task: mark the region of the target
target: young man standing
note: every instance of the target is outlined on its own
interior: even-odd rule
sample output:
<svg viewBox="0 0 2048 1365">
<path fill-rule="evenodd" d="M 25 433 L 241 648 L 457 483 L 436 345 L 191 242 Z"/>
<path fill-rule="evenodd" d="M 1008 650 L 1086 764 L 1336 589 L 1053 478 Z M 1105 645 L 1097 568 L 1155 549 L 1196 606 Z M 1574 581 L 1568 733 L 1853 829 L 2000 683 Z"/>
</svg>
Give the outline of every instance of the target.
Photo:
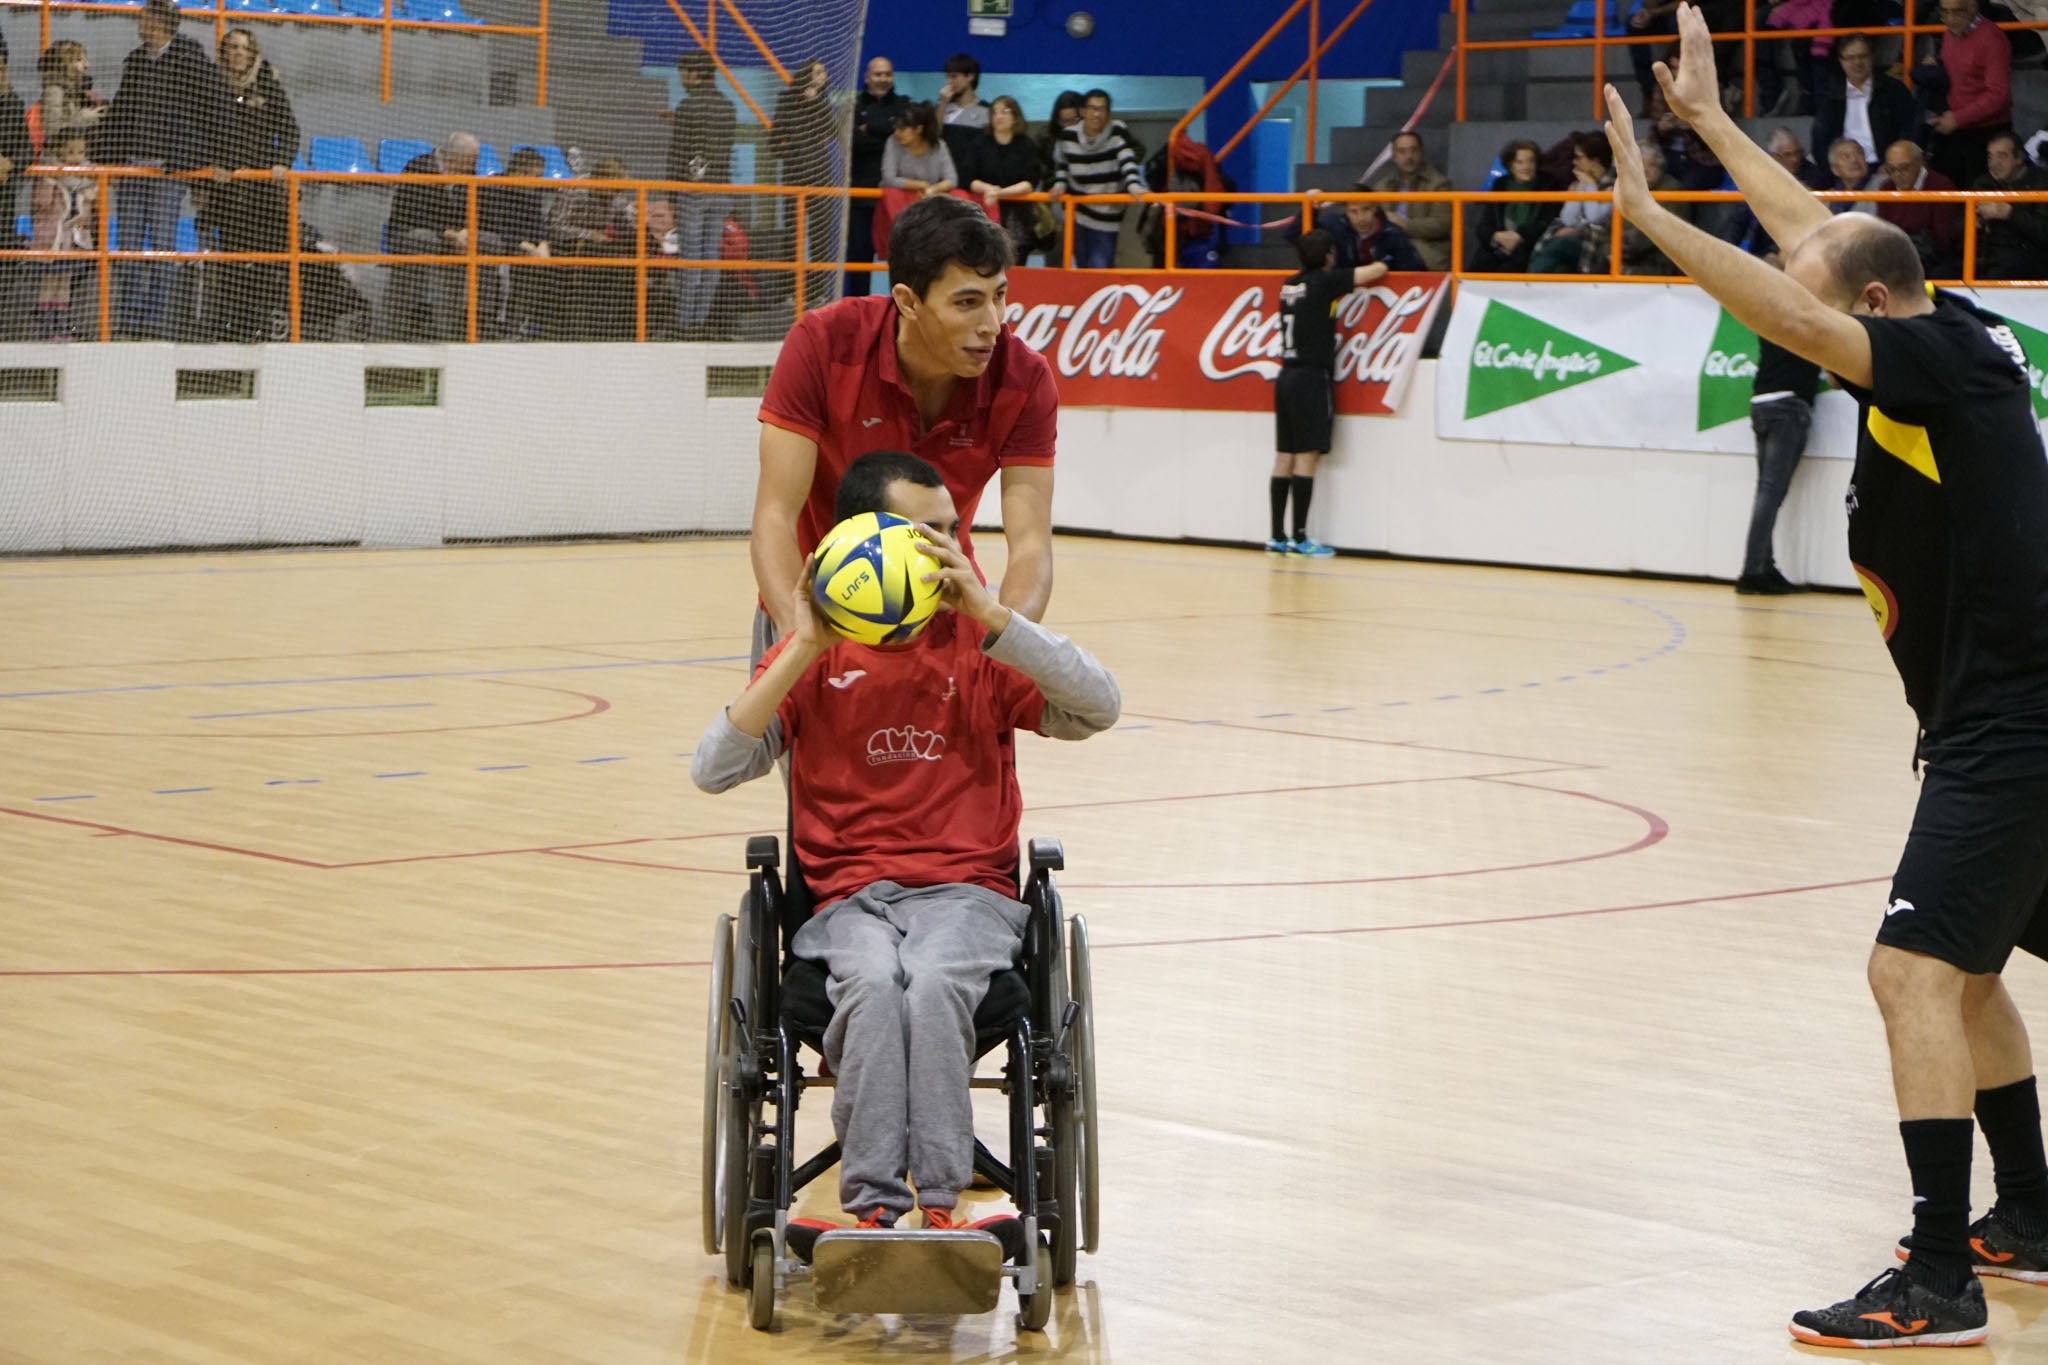
<svg viewBox="0 0 2048 1365">
<path fill-rule="evenodd" d="M 978 96 L 978 83 L 981 72 L 980 63 L 969 54 L 961 53 L 950 57 L 944 65 L 945 84 L 938 103 L 943 138 L 956 163 L 964 166 L 968 156 L 990 123 L 990 106 Z"/>
<path fill-rule="evenodd" d="M 1112 99 L 1107 92 L 1098 88 L 1085 94 L 1082 121 L 1061 131 L 1056 142 L 1052 195 L 1055 205 L 1062 194 L 1102 195 L 1126 192 L 1143 201 L 1146 190 L 1138 157 L 1123 124 L 1112 119 Z M 1077 268 L 1113 269 L 1125 210 L 1121 204 L 1083 204 L 1075 207 L 1074 264 Z"/>
<path fill-rule="evenodd" d="M 665 172 L 670 180 L 698 184 L 730 184 L 737 115 L 732 102 L 717 88 L 717 65 L 711 53 L 695 49 L 679 55 L 678 68 L 684 94 L 674 110 Z M 679 256 L 686 260 L 719 260 L 729 196 L 715 192 L 680 191 L 674 201 Z M 678 322 L 684 340 L 707 340 L 716 335 L 710 315 L 721 272 L 706 267 L 674 271 Z"/>
<path fill-rule="evenodd" d="M 1269 553 L 1321 558 L 1335 554 L 1307 534 L 1307 521 L 1318 460 L 1331 449 L 1334 414 L 1335 312 L 1343 298 L 1389 273 L 1384 262 L 1339 269 L 1337 248 L 1328 232 L 1317 229 L 1304 234 L 1297 245 L 1303 267 L 1280 288 L 1283 347 L 1282 369 L 1275 383 L 1276 460 L 1270 481 L 1271 535 L 1265 547 Z M 1293 504 L 1293 528 L 1290 535 L 1285 526 L 1290 496 Z"/>
<path fill-rule="evenodd" d="M 1919 724 L 1923 788 L 1866 971 L 1886 1027 L 1900 1130 L 1915 1199 L 1907 1257 L 1837 1304 L 1794 1314 L 1789 1331 L 1806 1344 L 1871 1348 L 1973 1345 L 1986 1337 L 1987 1310 L 1977 1273 L 2048 1282 L 2048 1174 L 2028 1032 L 2000 976 L 2015 947 L 2048 957 L 2048 458 L 2033 416 L 2027 359 L 2009 326 L 1957 296 L 1928 290 L 1911 240 L 1894 225 L 1864 214 L 1832 215 L 1722 111 L 1707 24 L 1686 4 L 1678 10 L 1683 47 L 1679 69 L 1654 68 L 1671 107 L 1719 156 L 1773 238 L 1788 248 L 1784 274 L 1682 222 L 1650 198 L 1626 105 L 1609 86 L 1610 138 L 1618 153 L 1614 205 L 1741 323 L 1836 375 L 1863 407 L 1850 502 L 1849 551 Z M 1992 1155 L 1997 1199 L 1981 1219 L 1969 1221 L 1973 1111 Z"/>
<path fill-rule="evenodd" d="M 889 238 L 890 292 L 885 296 L 850 299 L 805 314 L 786 338 L 761 406 L 760 474 L 752 526 L 751 555 L 760 596 L 753 657 L 792 627 L 787 589 L 824 532 L 830 529 L 838 480 L 857 457 L 873 449 L 915 452 L 938 468 L 962 517 L 961 548 L 972 558 L 971 526 L 983 490 L 1000 474 L 1002 520 L 1008 554 L 999 600 L 1034 621 L 1042 617 L 1052 588 L 1051 508 L 1059 394 L 1050 365 L 1002 326 L 1011 254 L 1009 236 L 975 204 L 942 195 L 918 201 L 895 218 Z"/>
</svg>

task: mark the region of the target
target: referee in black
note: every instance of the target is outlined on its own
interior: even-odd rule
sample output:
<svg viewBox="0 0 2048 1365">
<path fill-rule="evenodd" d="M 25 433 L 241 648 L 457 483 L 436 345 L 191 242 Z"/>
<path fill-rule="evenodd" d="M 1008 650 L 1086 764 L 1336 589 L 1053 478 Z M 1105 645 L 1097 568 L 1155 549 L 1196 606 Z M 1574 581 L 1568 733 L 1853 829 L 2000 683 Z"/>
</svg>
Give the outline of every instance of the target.
<svg viewBox="0 0 2048 1365">
<path fill-rule="evenodd" d="M 1326 558 L 1335 552 L 1308 535 L 1307 522 L 1318 462 L 1332 448 L 1336 310 L 1345 296 L 1386 276 L 1390 267 L 1380 262 L 1338 269 L 1336 245 L 1330 232 L 1317 229 L 1304 233 L 1296 244 L 1303 268 L 1284 283 L 1280 291 L 1280 316 L 1283 332 L 1283 361 L 1274 389 L 1277 455 L 1270 482 L 1271 534 L 1265 548 L 1270 553 Z M 1293 505 L 1292 534 L 1285 529 L 1290 497 Z"/>
<path fill-rule="evenodd" d="M 2025 354 L 2003 321 L 1925 285 L 1917 253 L 1903 231 L 1867 214 L 1832 215 L 1722 112 L 1708 26 L 1691 4 L 1678 9 L 1682 48 L 1678 72 L 1655 66 L 1670 106 L 1719 156 L 1768 233 L 1790 247 L 1784 274 L 1688 225 L 1650 199 L 1626 104 L 1607 87 L 1617 209 L 1746 326 L 1835 374 L 1863 407 L 1849 516 L 1849 551 L 1920 726 L 1924 785 L 1867 970 L 1886 1025 L 1900 1126 L 1915 1199 L 1906 1256 L 1840 1304 L 1794 1314 L 1789 1330 L 1804 1343 L 1834 1346 L 1962 1346 L 1984 1340 L 1987 1317 L 1980 1273 L 2048 1283 L 2048 1182 L 2028 1034 L 1999 976 L 2015 946 L 2048 957 L 2048 461 L 2032 412 Z M 1997 1198 L 1984 1218 L 1969 1220 L 1973 1111 L 1992 1155 Z"/>
</svg>

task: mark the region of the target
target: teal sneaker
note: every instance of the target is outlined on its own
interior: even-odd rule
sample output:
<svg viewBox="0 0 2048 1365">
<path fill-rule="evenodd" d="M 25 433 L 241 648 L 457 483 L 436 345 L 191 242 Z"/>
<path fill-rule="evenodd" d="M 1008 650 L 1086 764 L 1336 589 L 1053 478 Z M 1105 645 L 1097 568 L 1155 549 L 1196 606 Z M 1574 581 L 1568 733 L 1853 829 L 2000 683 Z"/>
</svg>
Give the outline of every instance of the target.
<svg viewBox="0 0 2048 1365">
<path fill-rule="evenodd" d="M 1303 557 L 1314 558 L 1324 558 L 1331 557 L 1336 553 L 1333 549 L 1316 541 L 1310 537 L 1304 536 L 1292 541 L 1289 548 L 1292 554 Z"/>
<path fill-rule="evenodd" d="M 1270 539 L 1265 544 L 1265 551 L 1270 554 L 1283 555 L 1291 553 L 1292 543 L 1286 540 Z"/>
</svg>

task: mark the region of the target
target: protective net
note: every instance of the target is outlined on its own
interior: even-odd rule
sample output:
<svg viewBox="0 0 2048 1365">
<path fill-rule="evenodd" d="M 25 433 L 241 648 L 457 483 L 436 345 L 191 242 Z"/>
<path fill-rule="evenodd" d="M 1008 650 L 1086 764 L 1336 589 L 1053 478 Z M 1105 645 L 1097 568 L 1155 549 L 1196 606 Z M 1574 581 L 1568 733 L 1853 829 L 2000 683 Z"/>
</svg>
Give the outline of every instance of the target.
<svg viewBox="0 0 2048 1365">
<path fill-rule="evenodd" d="M 57 3 L 0 9 L 12 92 L 0 97 L 0 167 L 15 210 L 0 216 L 0 343 L 12 343 L 0 367 L 0 418 L 65 456 L 0 472 L 0 552 L 207 544 L 424 543 L 505 537 L 721 532 L 744 529 L 752 488 L 753 414 L 777 343 L 799 313 L 841 295 L 848 141 L 866 0 L 685 0 L 637 7 L 594 0 L 187 0 L 116 6 Z"/>
</svg>

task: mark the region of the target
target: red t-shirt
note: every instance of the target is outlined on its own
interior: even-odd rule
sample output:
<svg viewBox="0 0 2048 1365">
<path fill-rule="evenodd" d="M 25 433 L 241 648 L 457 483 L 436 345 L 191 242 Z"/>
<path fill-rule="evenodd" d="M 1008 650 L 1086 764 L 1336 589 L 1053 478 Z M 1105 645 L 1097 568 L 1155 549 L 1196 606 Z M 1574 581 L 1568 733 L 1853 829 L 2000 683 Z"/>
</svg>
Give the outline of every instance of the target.
<svg viewBox="0 0 2048 1365">
<path fill-rule="evenodd" d="M 925 432 L 915 399 L 902 377 L 896 352 L 897 310 L 887 295 L 847 299 L 806 314 L 787 335 L 761 405 L 759 420 L 807 437 L 818 444 L 818 465 L 798 526 L 798 550 L 807 555 L 834 523 L 833 505 L 841 475 L 858 456 L 877 449 L 904 450 L 926 459 L 940 471 L 961 517 L 961 546 L 972 557 L 971 527 L 980 496 L 1000 468 L 1011 465 L 1049 466 L 1054 462 L 1058 404 L 1056 381 L 1046 360 L 1003 328 L 987 369 L 977 379 L 960 381 L 940 422 Z"/>
<path fill-rule="evenodd" d="M 1014 730 L 1037 731 L 1046 701 L 1035 683 L 1019 670 L 992 660 L 981 651 L 985 630 L 954 612 L 943 612 L 911 645 L 882 648 L 839 642 L 800 680 L 777 709 L 789 751 L 794 844 L 817 908 L 885 879 L 910 887 L 967 883 L 1015 897 L 1022 801 L 1014 764 Z M 788 644 L 784 639 L 766 653 L 761 670 Z"/>
</svg>

